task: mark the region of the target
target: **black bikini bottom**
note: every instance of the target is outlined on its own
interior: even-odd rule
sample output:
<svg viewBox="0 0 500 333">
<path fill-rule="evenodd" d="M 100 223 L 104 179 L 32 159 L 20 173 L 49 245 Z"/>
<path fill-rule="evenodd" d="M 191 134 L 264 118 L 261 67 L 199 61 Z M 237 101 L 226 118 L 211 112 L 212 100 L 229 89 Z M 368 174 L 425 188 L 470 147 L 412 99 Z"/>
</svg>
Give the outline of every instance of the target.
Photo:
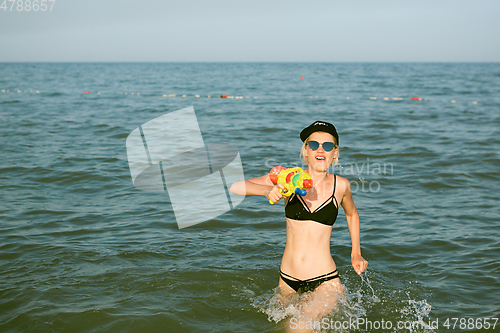
<svg viewBox="0 0 500 333">
<path fill-rule="evenodd" d="M 318 287 L 322 283 L 339 277 L 337 269 L 329 273 L 312 278 L 304 280 L 300 280 L 295 278 L 294 277 L 282 272 L 280 268 L 280 276 L 283 281 L 293 289 L 297 292 L 304 292 L 313 290 Z"/>
</svg>

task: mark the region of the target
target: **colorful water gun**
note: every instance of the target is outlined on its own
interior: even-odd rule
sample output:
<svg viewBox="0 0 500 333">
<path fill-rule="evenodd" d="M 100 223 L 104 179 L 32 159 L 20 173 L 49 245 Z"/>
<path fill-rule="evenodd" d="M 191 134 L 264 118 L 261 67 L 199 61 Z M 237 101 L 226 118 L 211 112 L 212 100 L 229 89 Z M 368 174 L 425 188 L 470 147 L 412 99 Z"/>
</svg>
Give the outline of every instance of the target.
<svg viewBox="0 0 500 333">
<path fill-rule="evenodd" d="M 313 180 L 309 174 L 299 167 L 291 168 L 286 168 L 281 166 L 277 166 L 270 170 L 269 176 L 271 181 L 275 184 L 282 184 L 286 189 L 280 189 L 281 194 L 285 196 L 289 196 L 293 193 L 303 196 L 307 193 L 305 189 L 313 188 Z M 269 200 L 270 204 L 275 204 L 270 200 Z"/>
</svg>

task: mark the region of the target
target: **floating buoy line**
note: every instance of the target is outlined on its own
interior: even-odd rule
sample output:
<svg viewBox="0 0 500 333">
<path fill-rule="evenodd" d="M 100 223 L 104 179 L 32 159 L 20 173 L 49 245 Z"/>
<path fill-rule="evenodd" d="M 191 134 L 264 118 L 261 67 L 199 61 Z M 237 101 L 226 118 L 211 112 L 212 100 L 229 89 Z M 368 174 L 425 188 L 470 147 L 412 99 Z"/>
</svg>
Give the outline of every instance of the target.
<svg viewBox="0 0 500 333">
<path fill-rule="evenodd" d="M 132 92 L 121 92 L 120 95 L 135 96 L 141 96 L 165 98 L 211 98 L 234 99 L 258 99 L 260 96 L 244 96 L 236 95 L 236 96 L 225 94 L 216 95 L 184 94 L 174 94 L 148 95 Z M 410 100 L 408 101 L 428 101 L 428 98 L 416 97 L 372 97 L 360 97 L 352 98 L 347 96 L 346 98 L 335 96 L 313 96 L 309 95 L 304 97 L 311 99 L 326 99 L 367 100 L 400 101 Z M 1 89 L 1 93 L 8 94 L 18 94 L 23 93 L 36 94 L 40 94 L 41 90 L 19 90 Z M 100 92 L 83 91 L 81 94 L 86 95 L 98 95 L 102 96 Z M 478 101 L 463 101 L 466 103 L 478 104 Z M 457 103 L 457 100 L 453 99 L 448 102 L 452 103 Z"/>
</svg>

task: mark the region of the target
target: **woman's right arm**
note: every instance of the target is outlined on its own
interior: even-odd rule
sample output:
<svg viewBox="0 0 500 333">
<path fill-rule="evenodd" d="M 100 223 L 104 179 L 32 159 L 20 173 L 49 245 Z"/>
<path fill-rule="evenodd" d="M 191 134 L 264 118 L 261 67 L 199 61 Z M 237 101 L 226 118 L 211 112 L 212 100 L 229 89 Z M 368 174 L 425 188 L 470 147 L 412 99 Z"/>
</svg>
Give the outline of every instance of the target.
<svg viewBox="0 0 500 333">
<path fill-rule="evenodd" d="M 230 191 L 235 194 L 240 195 L 261 195 L 266 197 L 274 202 L 278 201 L 284 196 L 280 193 L 279 189 L 284 187 L 281 185 L 274 185 L 269 178 L 268 174 L 263 176 L 245 180 L 242 180 L 235 183 L 230 187 Z"/>
</svg>

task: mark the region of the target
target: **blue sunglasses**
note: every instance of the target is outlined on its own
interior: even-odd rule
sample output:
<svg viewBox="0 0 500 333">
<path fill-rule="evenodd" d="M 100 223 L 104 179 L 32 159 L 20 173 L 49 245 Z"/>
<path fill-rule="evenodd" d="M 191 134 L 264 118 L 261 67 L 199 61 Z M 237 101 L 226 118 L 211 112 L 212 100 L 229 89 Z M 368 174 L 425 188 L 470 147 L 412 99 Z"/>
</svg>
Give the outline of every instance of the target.
<svg viewBox="0 0 500 333">
<path fill-rule="evenodd" d="M 335 146 L 334 142 L 322 142 L 321 145 L 324 151 L 329 152 L 335 147 Z M 311 150 L 315 151 L 319 148 L 320 144 L 319 142 L 311 140 L 312 141 L 308 141 L 308 145 Z"/>
</svg>

